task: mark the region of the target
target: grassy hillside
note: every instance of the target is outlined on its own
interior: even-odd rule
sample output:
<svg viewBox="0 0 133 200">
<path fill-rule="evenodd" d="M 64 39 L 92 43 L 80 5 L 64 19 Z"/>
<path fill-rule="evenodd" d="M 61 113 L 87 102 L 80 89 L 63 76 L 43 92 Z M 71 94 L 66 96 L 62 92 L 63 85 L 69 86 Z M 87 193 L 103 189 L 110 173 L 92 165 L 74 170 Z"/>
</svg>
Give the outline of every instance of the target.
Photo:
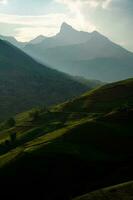
<svg viewBox="0 0 133 200">
<path fill-rule="evenodd" d="M 117 199 L 124 200 L 132 200 L 133 198 L 133 182 L 131 182 L 133 181 L 122 184 L 114 186 L 107 188 L 102 189 L 91 193 L 83 196 L 81 197 L 75 198 L 75 200 L 101 200 L 105 199 L 112 200 L 119 200 Z"/>
<path fill-rule="evenodd" d="M 108 112 L 112 109 L 114 109 L 123 106 L 127 107 L 133 105 L 133 89 L 132 91 L 133 85 L 133 79 L 128 79 L 128 80 L 110 84 L 100 87 L 99 87 L 95 89 L 90 92 L 88 92 L 78 98 L 75 99 L 71 101 L 65 103 L 57 107 L 57 110 L 60 111 L 76 111 L 83 112 L 100 113 L 104 113 Z"/>
<path fill-rule="evenodd" d="M 0 40 L 0 99 L 0 108 L 1 112 L 0 116 L 0 120 L 8 118 L 16 114 L 30 109 L 37 106 L 50 105 L 57 103 L 62 102 L 78 95 L 86 91 L 89 87 L 75 80 L 71 77 L 65 74 L 49 68 L 40 64 L 18 49 L 7 42 Z"/>
<path fill-rule="evenodd" d="M 30 196 L 31 193 L 38 196 L 38 192 L 43 198 L 50 199 L 64 199 L 68 200 L 81 195 L 100 188 L 119 183 L 133 179 L 132 166 L 133 168 L 132 159 L 133 152 L 132 148 L 133 144 L 132 124 L 133 112 L 131 87 L 133 89 L 133 79 L 107 85 L 87 93 L 76 99 L 67 103 L 53 107 L 49 109 L 41 108 L 37 110 L 35 109 L 25 113 L 15 116 L 16 125 L 7 128 L 7 122 L 1 124 L 0 133 L 0 177 L 2 184 L 12 188 L 12 181 L 19 191 L 23 187 L 26 189 L 22 195 L 25 195 L 27 191 Z M 87 102 L 91 99 L 95 99 L 99 100 L 102 106 L 91 110 Z M 108 107 L 102 111 L 103 106 L 110 98 L 114 103 L 116 99 L 116 104 L 112 104 L 108 103 Z M 27 186 L 32 184 L 32 190 Z M 16 137 L 10 137 L 16 133 Z M 80 100 L 80 104 L 76 102 Z M 130 101 L 130 105 L 126 103 Z M 81 105 L 86 105 L 86 110 L 85 107 Z"/>
</svg>

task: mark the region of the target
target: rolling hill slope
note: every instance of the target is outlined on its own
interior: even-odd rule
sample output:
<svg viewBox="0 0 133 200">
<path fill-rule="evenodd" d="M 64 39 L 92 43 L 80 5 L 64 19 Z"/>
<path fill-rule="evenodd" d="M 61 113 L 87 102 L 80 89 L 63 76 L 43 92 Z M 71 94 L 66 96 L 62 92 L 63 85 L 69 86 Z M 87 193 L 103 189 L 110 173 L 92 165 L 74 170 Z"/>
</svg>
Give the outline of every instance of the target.
<svg viewBox="0 0 133 200">
<path fill-rule="evenodd" d="M 105 199 L 112 200 L 119 200 L 117 199 L 126 200 L 132 200 L 133 196 L 133 182 L 131 182 L 133 181 L 122 184 L 107 188 L 102 189 L 98 191 L 93 192 L 89 194 L 85 195 L 81 197 L 76 198 L 75 200 L 101 200 Z"/>
<path fill-rule="evenodd" d="M 57 106 L 57 110 L 62 111 L 71 111 L 76 112 L 74 111 L 85 112 L 89 112 L 96 113 L 94 112 L 101 113 L 106 113 L 113 109 L 123 106 L 133 106 L 133 89 L 132 91 L 133 85 L 133 79 L 127 79 L 129 80 L 117 82 L 117 83 L 118 84 L 114 83 L 100 87 L 97 88 L 91 91 L 84 94 L 78 98 L 74 99 L 73 100 L 62 104 L 63 105 Z"/>
<path fill-rule="evenodd" d="M 72 101 L 53 107 L 49 110 L 42 108 L 18 115 L 15 119 L 16 123 L 14 127 L 8 128 L 3 124 L 1 124 L 0 130 L 0 176 L 2 184 L 11 187 L 12 180 L 19 191 L 23 186 L 25 189 L 22 195 L 29 194 L 38 195 L 38 191 L 42 198 L 51 199 L 72 199 L 76 196 L 79 196 L 93 190 L 131 180 L 133 179 L 132 166 L 133 168 L 132 157 L 133 152 L 132 148 L 133 142 L 132 126 L 133 112 L 133 95 L 132 91 L 133 87 L 133 79 L 128 79 L 128 80 L 100 87 L 79 97 Z M 16 140 L 10 140 L 10 135 L 16 133 Z M 90 110 L 90 104 L 87 103 L 91 100 L 95 104 Z M 32 190 L 27 186 L 32 183 Z M 106 109 L 103 109 L 106 101 L 107 104 Z M 96 103 L 99 99 L 100 108 Z"/>
<path fill-rule="evenodd" d="M 0 40 L 0 94 L 1 92 L 0 99 L 0 111 L 1 109 L 0 120 L 4 119 L 14 115 L 20 112 L 25 111 L 34 107 L 44 105 L 50 105 L 56 103 L 62 102 L 66 100 L 82 93 L 88 89 L 88 86 L 78 82 L 71 77 L 63 73 L 51 69 L 40 64 L 18 49 L 12 45 L 7 42 Z"/>
</svg>

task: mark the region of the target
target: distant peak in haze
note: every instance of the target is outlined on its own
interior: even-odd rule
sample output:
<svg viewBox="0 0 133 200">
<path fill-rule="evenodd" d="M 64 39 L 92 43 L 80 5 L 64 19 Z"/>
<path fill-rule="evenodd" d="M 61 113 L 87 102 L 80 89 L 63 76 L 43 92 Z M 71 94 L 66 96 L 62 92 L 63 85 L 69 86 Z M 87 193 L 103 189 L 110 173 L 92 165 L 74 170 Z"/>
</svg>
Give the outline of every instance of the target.
<svg viewBox="0 0 133 200">
<path fill-rule="evenodd" d="M 64 23 L 63 22 L 61 26 L 60 33 L 66 34 L 67 33 L 73 34 L 72 33 L 75 35 L 75 34 L 79 34 L 83 36 L 84 38 L 85 35 L 89 37 L 90 35 L 91 37 L 89 38 L 100 38 L 98 37 L 106 38 L 106 37 L 97 31 L 96 30 L 92 32 L 79 31 L 74 28 L 70 25 L 65 22 Z"/>
<path fill-rule="evenodd" d="M 72 31 L 76 31 L 73 27 L 65 22 L 61 25 L 60 33 L 61 32 Z"/>
<path fill-rule="evenodd" d="M 109 39 L 105 36 L 99 32 L 95 30 L 96 31 L 91 32 L 91 38 L 89 39 L 92 39 L 102 41 L 108 41 Z"/>
<path fill-rule="evenodd" d="M 31 44 L 37 44 L 41 42 L 47 38 L 43 35 L 40 35 L 38 36 L 29 42 Z"/>
<path fill-rule="evenodd" d="M 39 35 L 35 38 L 47 38 L 43 35 Z"/>
<path fill-rule="evenodd" d="M 99 32 L 95 30 L 92 32 L 91 31 L 91 35 L 96 36 L 101 36 L 106 37 L 104 35 Z"/>
<path fill-rule="evenodd" d="M 94 30 L 95 31 L 91 32 L 91 34 L 96 35 L 101 35 L 98 31 Z"/>
</svg>

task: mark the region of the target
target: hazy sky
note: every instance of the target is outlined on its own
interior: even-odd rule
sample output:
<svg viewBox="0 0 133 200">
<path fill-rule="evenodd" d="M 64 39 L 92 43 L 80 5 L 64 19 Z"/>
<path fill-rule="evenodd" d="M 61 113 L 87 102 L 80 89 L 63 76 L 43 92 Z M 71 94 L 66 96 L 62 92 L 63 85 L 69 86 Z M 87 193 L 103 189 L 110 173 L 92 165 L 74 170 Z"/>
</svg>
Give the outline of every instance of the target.
<svg viewBox="0 0 133 200">
<path fill-rule="evenodd" d="M 14 36 L 19 40 L 23 41 L 27 41 L 41 34 L 48 36 L 56 34 L 59 30 L 60 25 L 65 21 L 71 25 L 75 28 L 79 30 L 90 31 L 97 30 L 107 36 L 112 40 L 116 42 L 130 50 L 133 51 L 133 0 L 0 0 L 0 34 L 6 35 L 10 35 Z"/>
</svg>

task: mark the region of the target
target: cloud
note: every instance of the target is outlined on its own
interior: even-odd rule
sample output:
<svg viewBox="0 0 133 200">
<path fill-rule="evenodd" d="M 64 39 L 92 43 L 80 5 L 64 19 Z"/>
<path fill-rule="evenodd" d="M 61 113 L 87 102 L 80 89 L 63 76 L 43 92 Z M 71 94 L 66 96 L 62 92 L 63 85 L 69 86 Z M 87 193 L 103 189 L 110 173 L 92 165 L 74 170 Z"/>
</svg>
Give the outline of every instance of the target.
<svg viewBox="0 0 133 200">
<path fill-rule="evenodd" d="M 39 28 L 39 25 L 36 29 L 36 27 L 26 27 L 16 28 L 15 30 L 16 34 L 15 36 L 18 41 L 29 41 L 34 38 L 38 36 L 39 35 L 51 36 L 59 30 L 55 27 L 40 26 Z"/>
<path fill-rule="evenodd" d="M 7 0 L 0 0 L 0 5 L 3 4 L 1 5 L 6 5 L 8 3 Z"/>
<path fill-rule="evenodd" d="M 91 7 L 95 8 L 94 7 L 98 6 L 99 2 L 106 3 L 104 2 L 109 0 L 106 0 L 74 0 L 55 0 L 55 2 L 61 4 L 65 5 L 68 9 L 68 13 L 67 14 L 71 20 L 69 20 L 69 23 L 73 26 L 79 30 L 85 31 L 89 31 L 90 32 L 96 29 L 95 25 L 93 24 L 89 18 L 88 12 L 89 13 L 91 9 Z M 87 10 L 87 14 L 86 16 L 86 12 Z M 103 5 L 105 6 L 104 3 Z"/>
<path fill-rule="evenodd" d="M 54 14 L 50 14 L 37 16 L 26 16 L 16 15 L 0 14 L 0 21 L 1 23 L 14 24 L 22 25 L 37 26 L 48 26 L 46 25 L 52 26 L 56 24 L 58 23 L 56 22 L 60 23 L 61 19 L 65 19 L 66 15 L 61 13 L 62 14 L 57 13 L 57 15 L 55 12 Z"/>
<path fill-rule="evenodd" d="M 112 0 L 54 0 L 58 3 L 59 3 L 67 5 L 68 7 L 73 9 L 73 6 L 82 6 L 80 7 L 84 6 L 87 6 L 93 8 L 95 8 L 99 6 L 105 9 L 109 5 Z"/>
</svg>

